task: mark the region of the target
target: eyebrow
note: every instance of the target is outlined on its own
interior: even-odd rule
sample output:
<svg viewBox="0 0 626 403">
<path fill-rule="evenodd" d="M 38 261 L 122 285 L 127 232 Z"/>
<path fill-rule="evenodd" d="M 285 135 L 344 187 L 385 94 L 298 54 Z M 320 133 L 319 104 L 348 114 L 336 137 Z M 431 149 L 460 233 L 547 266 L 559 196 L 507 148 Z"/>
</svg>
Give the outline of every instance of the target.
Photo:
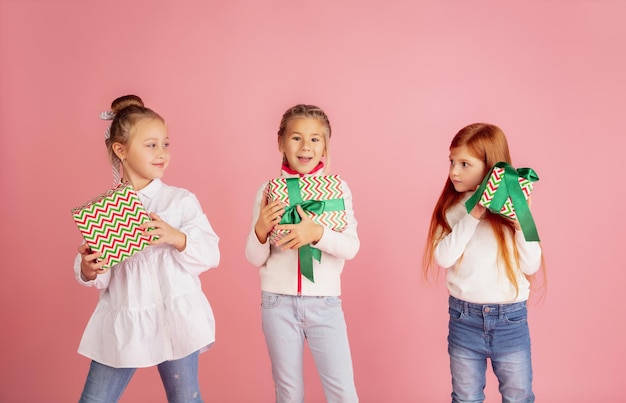
<svg viewBox="0 0 626 403">
<path fill-rule="evenodd" d="M 151 141 L 158 140 L 161 138 L 155 137 L 151 137 L 149 138 L 143 139 L 143 141 Z M 169 137 L 166 137 L 162 139 L 165 141 L 169 141 Z"/>
<path fill-rule="evenodd" d="M 289 135 L 293 135 L 298 134 L 296 135 L 301 135 L 305 134 L 297 131 L 292 131 L 294 132 L 290 132 Z M 317 133 L 315 133 L 310 134 L 313 136 L 318 136 L 323 137 L 323 134 L 315 132 Z"/>
<path fill-rule="evenodd" d="M 463 158 L 460 158 L 454 159 L 450 154 L 449 159 L 450 160 L 452 160 L 460 162 L 466 162 L 471 163 L 471 160 Z"/>
</svg>

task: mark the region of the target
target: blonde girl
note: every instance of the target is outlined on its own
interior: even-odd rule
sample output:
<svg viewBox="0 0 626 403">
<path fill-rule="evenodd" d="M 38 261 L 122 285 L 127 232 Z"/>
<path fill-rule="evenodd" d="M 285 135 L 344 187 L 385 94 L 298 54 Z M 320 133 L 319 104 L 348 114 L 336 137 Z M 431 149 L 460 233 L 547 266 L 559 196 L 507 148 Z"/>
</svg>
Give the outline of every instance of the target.
<svg viewBox="0 0 626 403">
<path fill-rule="evenodd" d="M 351 193 L 347 184 L 342 182 L 347 225 L 343 232 L 338 232 L 313 222 L 299 205 L 297 209 L 302 221 L 297 224 L 278 225 L 286 206 L 277 201 L 268 203 L 263 195 L 267 182 L 259 188 L 255 198 L 252 223 L 246 246 L 246 255 L 249 262 L 260 269 L 262 297 L 262 324 L 271 361 L 277 403 L 300 403 L 304 401 L 303 356 L 305 341 L 312 353 L 328 402 L 358 402 L 354 381 L 351 356 L 341 299 L 341 275 L 345 261 L 354 258 L 360 245 L 357 233 L 357 222 L 354 216 Z M 279 152 L 283 155 L 282 177 L 298 177 L 324 174 L 325 170 L 324 160 L 328 161 L 328 149 L 331 133 L 330 123 L 325 113 L 317 106 L 300 104 L 288 109 L 283 115 L 278 132 L 277 144 Z M 314 262 L 315 282 L 304 278 L 299 269 L 298 248 L 309 244 L 322 251 L 321 262 Z M 268 234 L 273 228 L 288 230 L 288 234 L 275 245 L 269 243 Z"/>
<path fill-rule="evenodd" d="M 139 97 L 133 95 L 117 98 L 103 118 L 113 118 L 105 142 L 114 167 L 122 181 L 132 184 L 152 220 L 142 225 L 145 235 L 156 238 L 149 247 L 109 269 L 105 269 L 100 253 L 94 253 L 85 243 L 79 247 L 74 266 L 77 281 L 82 285 L 98 289 L 100 293 L 99 301 L 88 323 L 79 346 L 79 353 L 92 360 L 80 402 L 117 402 L 137 368 L 157 366 L 169 402 L 202 402 L 198 381 L 198 354 L 211 346 L 215 339 L 215 322 L 211 307 L 202 290 L 199 274 L 219 264 L 218 237 L 214 232 L 195 195 L 184 189 L 166 185 L 161 179 L 170 162 L 170 141 L 166 124 L 161 116 L 144 106 Z"/>
</svg>

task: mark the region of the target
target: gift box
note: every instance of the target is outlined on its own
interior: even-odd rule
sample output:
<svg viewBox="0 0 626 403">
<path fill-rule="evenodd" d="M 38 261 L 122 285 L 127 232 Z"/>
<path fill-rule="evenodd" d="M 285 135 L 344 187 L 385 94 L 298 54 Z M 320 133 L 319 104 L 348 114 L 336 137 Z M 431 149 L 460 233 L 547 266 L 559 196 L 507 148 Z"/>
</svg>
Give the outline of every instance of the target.
<svg viewBox="0 0 626 403">
<path fill-rule="evenodd" d="M 314 222 L 341 233 L 347 225 L 345 209 L 343 202 L 343 192 L 341 186 L 341 181 L 338 175 L 329 175 L 327 176 L 312 176 L 297 178 L 278 178 L 270 180 L 265 190 L 265 196 L 268 202 L 279 200 L 288 206 L 281 220 L 281 224 L 301 222 L 295 206 L 300 204 Z M 270 242 L 275 244 L 289 231 L 273 229 L 269 235 Z"/>
<path fill-rule="evenodd" d="M 140 225 L 151 220 L 132 186 L 127 183 L 123 183 L 118 186 L 92 199 L 86 203 L 72 210 L 72 216 L 85 241 L 90 247 L 92 251 L 102 253 L 102 259 L 107 261 L 105 268 L 111 267 L 149 246 L 149 238 L 143 235 Z"/>
<path fill-rule="evenodd" d="M 466 203 L 466 208 L 469 213 L 477 203 L 485 207 L 490 211 L 518 221 L 527 241 L 539 241 L 537 230 L 528 205 L 527 200 L 533 188 L 533 183 L 538 181 L 539 177 L 532 168 L 522 168 L 516 169 L 506 162 L 497 162 L 484 179 L 479 187 Z"/>
<path fill-rule="evenodd" d="M 299 204 L 314 222 L 335 231 L 341 232 L 347 227 L 347 222 L 341 180 L 338 175 L 321 175 L 296 178 L 288 178 L 282 177 L 270 180 L 265 190 L 265 196 L 268 202 L 279 200 L 287 206 L 279 224 L 296 224 L 300 222 L 300 217 L 296 208 Z M 321 262 L 321 252 L 315 248 L 307 245 L 300 248 L 299 252 L 302 275 L 314 282 L 312 270 L 312 257 Z M 286 230 L 273 229 L 268 236 L 269 240 L 274 244 L 287 234 Z"/>
</svg>

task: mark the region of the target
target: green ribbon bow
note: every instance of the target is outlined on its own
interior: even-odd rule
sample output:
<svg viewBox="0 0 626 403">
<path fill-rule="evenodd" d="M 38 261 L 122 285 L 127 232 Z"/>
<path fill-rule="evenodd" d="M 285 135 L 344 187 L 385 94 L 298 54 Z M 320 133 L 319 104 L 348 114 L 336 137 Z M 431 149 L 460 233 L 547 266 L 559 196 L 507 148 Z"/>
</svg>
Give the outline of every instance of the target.
<svg viewBox="0 0 626 403">
<path fill-rule="evenodd" d="M 299 178 L 287 178 L 286 181 L 290 204 L 285 210 L 279 224 L 297 224 L 301 222 L 301 218 L 297 210 L 297 205 L 301 206 L 303 210 L 318 215 L 326 211 L 338 211 L 345 210 L 344 199 L 316 200 L 309 200 L 303 201 L 301 196 Z M 313 258 L 321 263 L 321 251 L 309 245 L 304 245 L 299 248 L 299 257 L 301 274 L 312 282 L 314 282 L 313 267 Z"/>
<path fill-rule="evenodd" d="M 507 199 L 510 197 L 512 203 L 525 238 L 528 241 L 540 241 L 534 220 L 532 216 L 526 199 L 519 183 L 519 177 L 524 178 L 531 182 L 535 182 L 540 179 L 534 170 L 530 168 L 520 168 L 516 170 L 513 166 L 505 162 L 497 162 L 492 169 L 497 167 L 504 169 L 503 177 L 490 203 L 489 210 L 494 212 L 499 213 Z M 479 187 L 465 204 L 468 214 L 479 201 L 484 192 L 490 177 L 491 171 L 484 179 Z"/>
</svg>

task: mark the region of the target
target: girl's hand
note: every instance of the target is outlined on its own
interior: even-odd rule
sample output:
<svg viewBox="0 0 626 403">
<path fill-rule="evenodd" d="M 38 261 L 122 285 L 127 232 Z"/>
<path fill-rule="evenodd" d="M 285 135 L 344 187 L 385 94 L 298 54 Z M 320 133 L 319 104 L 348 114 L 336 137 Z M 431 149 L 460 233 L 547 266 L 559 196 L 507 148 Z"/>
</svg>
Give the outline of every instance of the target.
<svg viewBox="0 0 626 403">
<path fill-rule="evenodd" d="M 479 219 L 483 218 L 486 212 L 486 208 L 478 203 L 477 203 L 471 211 L 470 213 L 474 218 Z"/>
<path fill-rule="evenodd" d="M 520 231 L 521 229 L 521 225 L 520 225 L 518 220 L 516 219 L 511 218 L 504 216 L 503 216 L 504 218 L 512 224 L 513 224 L 516 231 Z"/>
<path fill-rule="evenodd" d="M 316 223 L 306 214 L 299 204 L 297 207 L 297 211 L 301 218 L 301 222 L 297 224 L 287 224 L 277 225 L 276 229 L 289 231 L 290 232 L 278 241 L 276 245 L 280 247 L 284 250 L 289 249 L 296 249 L 309 244 L 314 244 L 318 242 L 322 236 L 324 231 L 324 227 Z"/>
<path fill-rule="evenodd" d="M 106 263 L 105 261 L 100 259 L 103 255 L 99 252 L 93 252 L 86 243 L 79 246 L 78 251 L 81 256 L 81 272 L 83 279 L 88 281 L 96 279 L 97 275 L 105 273 L 108 269 L 103 267 Z"/>
<path fill-rule="evenodd" d="M 166 222 L 161 219 L 156 213 L 150 213 L 150 218 L 153 220 L 140 225 L 144 232 L 144 236 L 152 237 L 150 241 L 150 245 L 167 244 L 174 246 L 178 251 L 182 252 L 186 246 L 186 234 L 171 226 Z"/>
<path fill-rule="evenodd" d="M 476 203 L 476 204 L 470 213 L 474 218 L 479 219 L 483 218 L 485 214 L 487 209 L 479 203 Z M 480 185 L 477 185 L 475 190 L 474 191 L 478 190 L 480 187 Z"/>
<path fill-rule="evenodd" d="M 264 196 L 261 201 L 260 211 L 258 219 L 255 225 L 255 233 L 259 241 L 263 244 L 267 241 L 267 235 L 280 221 L 284 212 L 286 205 L 280 201 L 273 201 L 268 204 L 267 200 Z"/>
</svg>

